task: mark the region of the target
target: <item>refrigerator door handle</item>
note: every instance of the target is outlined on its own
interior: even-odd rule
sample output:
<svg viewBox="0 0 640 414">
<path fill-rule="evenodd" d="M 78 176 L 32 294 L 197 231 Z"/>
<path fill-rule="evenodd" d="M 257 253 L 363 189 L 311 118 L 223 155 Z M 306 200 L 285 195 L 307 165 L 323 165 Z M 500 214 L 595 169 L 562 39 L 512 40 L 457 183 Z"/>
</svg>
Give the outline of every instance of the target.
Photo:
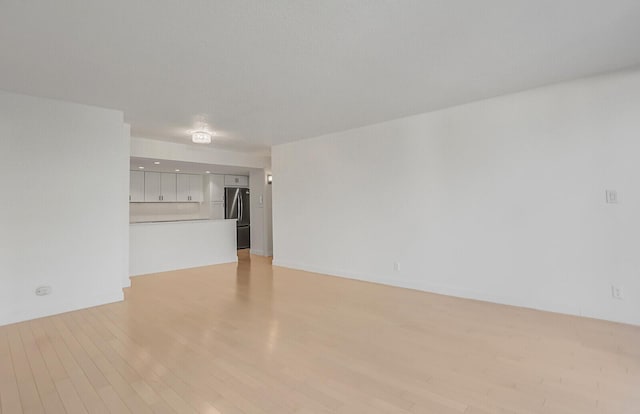
<svg viewBox="0 0 640 414">
<path fill-rule="evenodd" d="M 238 223 L 242 222 L 243 216 L 243 203 L 241 194 L 239 194 L 238 199 Z"/>
</svg>

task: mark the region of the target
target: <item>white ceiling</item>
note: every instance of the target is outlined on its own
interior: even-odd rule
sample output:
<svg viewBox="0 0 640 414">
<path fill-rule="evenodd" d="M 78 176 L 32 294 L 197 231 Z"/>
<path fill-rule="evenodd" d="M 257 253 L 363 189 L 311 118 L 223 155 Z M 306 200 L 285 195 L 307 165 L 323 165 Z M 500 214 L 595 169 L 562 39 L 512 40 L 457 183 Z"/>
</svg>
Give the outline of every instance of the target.
<svg viewBox="0 0 640 414">
<path fill-rule="evenodd" d="M 189 143 L 188 131 L 204 122 L 218 132 L 217 146 L 231 149 L 248 150 L 378 122 L 569 79 L 640 64 L 640 0 L 235 0 L 231 1 L 211 0 L 82 0 L 46 1 L 0 0 L 0 89 L 123 110 L 133 135 Z"/>
<path fill-rule="evenodd" d="M 249 176 L 249 168 L 230 166 L 186 162 L 171 160 L 160 160 L 136 157 L 130 157 L 130 170 L 135 170 L 155 172 L 176 172 L 177 168 L 180 173 L 195 174 L 203 175 L 209 173 L 214 174 L 242 175 Z M 153 164 L 158 161 L 161 164 Z"/>
</svg>

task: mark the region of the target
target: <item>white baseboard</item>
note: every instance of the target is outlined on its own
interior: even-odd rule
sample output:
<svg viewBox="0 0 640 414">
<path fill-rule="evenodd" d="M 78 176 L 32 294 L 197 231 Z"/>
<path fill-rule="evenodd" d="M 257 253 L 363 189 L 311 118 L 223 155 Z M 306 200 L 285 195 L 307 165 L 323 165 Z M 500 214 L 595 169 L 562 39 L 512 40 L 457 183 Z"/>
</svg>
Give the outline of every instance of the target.
<svg viewBox="0 0 640 414">
<path fill-rule="evenodd" d="M 120 290 L 85 297 L 81 297 L 48 304 L 39 308 L 20 309 L 12 312 L 10 315 L 0 315 L 0 326 L 21 322 L 68 312 L 76 310 L 88 308 L 121 301 L 125 298 L 121 288 Z"/>
<path fill-rule="evenodd" d="M 612 319 L 586 314 L 577 304 L 567 303 L 561 304 L 547 301 L 538 297 L 531 302 L 527 302 L 511 297 L 500 296 L 487 292 L 473 291 L 451 286 L 440 285 L 414 280 L 402 280 L 381 278 L 337 269 L 333 269 L 274 258 L 273 266 L 295 269 L 325 275 L 350 279 L 396 287 L 405 288 L 449 296 L 519 307 L 563 314 L 593 318 L 628 324 L 639 325 L 637 320 L 622 320 Z"/>
</svg>

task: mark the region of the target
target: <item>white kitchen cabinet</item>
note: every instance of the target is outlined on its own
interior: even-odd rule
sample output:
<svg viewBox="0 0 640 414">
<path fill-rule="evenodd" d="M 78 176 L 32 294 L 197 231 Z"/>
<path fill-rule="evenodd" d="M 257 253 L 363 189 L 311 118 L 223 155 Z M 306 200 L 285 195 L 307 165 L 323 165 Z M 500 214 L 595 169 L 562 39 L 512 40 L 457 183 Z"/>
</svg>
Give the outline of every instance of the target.
<svg viewBox="0 0 640 414">
<path fill-rule="evenodd" d="M 144 200 L 148 202 L 173 202 L 177 201 L 176 174 L 168 173 L 146 172 L 144 175 Z"/>
<path fill-rule="evenodd" d="M 145 199 L 145 173 L 141 171 L 130 171 L 130 189 L 129 202 L 143 202 Z"/>
<path fill-rule="evenodd" d="M 208 175 L 209 182 L 210 200 L 212 202 L 224 202 L 224 196 L 225 190 L 224 192 L 225 182 L 225 176 L 221 175 Z"/>
<path fill-rule="evenodd" d="M 177 174 L 177 201 L 184 202 L 189 201 L 189 175 L 185 174 Z"/>
<path fill-rule="evenodd" d="M 203 198 L 203 183 L 202 176 L 190 174 L 177 174 L 176 184 L 177 190 L 177 201 L 182 202 L 202 202 Z"/>
<path fill-rule="evenodd" d="M 161 173 L 149 172 L 144 173 L 145 183 L 145 195 L 144 200 L 148 202 L 153 201 L 162 201 L 161 194 Z"/>
<path fill-rule="evenodd" d="M 247 176 L 229 175 L 225 175 L 224 180 L 225 187 L 248 187 L 249 185 L 249 177 Z"/>
<path fill-rule="evenodd" d="M 177 201 L 176 174 L 168 173 L 161 173 L 161 191 L 162 201 L 166 202 Z"/>
<path fill-rule="evenodd" d="M 190 201 L 197 202 L 202 202 L 204 194 L 203 183 L 203 176 L 199 175 L 189 175 L 189 181 Z"/>
</svg>

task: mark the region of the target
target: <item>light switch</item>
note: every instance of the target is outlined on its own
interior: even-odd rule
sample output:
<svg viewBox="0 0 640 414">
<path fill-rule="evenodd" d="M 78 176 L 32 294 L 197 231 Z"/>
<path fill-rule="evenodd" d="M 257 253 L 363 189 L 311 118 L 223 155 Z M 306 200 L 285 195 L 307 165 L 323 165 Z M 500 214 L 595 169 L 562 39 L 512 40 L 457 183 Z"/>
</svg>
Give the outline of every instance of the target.
<svg viewBox="0 0 640 414">
<path fill-rule="evenodd" d="M 606 202 L 612 204 L 618 203 L 618 199 L 617 192 L 616 190 L 606 190 Z"/>
</svg>

